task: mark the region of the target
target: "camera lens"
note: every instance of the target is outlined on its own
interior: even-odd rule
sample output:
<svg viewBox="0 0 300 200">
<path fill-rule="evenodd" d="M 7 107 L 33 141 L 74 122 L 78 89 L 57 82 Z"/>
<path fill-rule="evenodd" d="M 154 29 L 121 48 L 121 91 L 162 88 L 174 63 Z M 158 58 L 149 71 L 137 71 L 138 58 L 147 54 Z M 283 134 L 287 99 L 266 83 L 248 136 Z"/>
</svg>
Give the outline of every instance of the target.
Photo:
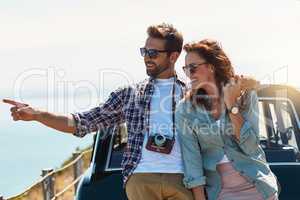
<svg viewBox="0 0 300 200">
<path fill-rule="evenodd" d="M 158 146 L 162 146 L 165 142 L 166 141 L 166 137 L 162 135 L 156 135 L 154 139 L 155 140 L 155 144 Z"/>
<path fill-rule="evenodd" d="M 163 140 L 164 138 L 164 137 L 160 135 L 158 136 L 157 137 L 158 140 Z"/>
</svg>

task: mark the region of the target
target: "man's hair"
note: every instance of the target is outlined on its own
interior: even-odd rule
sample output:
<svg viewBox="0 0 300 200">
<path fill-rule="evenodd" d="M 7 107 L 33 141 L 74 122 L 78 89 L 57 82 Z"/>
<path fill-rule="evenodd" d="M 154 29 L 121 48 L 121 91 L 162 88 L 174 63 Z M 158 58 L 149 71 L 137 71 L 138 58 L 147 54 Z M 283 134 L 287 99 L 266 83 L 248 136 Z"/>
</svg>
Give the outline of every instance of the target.
<svg viewBox="0 0 300 200">
<path fill-rule="evenodd" d="M 158 25 L 153 25 L 149 26 L 147 30 L 148 36 L 153 38 L 162 39 L 166 41 L 165 44 L 165 50 L 168 50 L 170 54 L 172 52 L 177 52 L 181 53 L 183 44 L 183 37 L 181 33 L 177 31 L 177 29 L 172 26 L 174 25 L 163 23 Z"/>
</svg>

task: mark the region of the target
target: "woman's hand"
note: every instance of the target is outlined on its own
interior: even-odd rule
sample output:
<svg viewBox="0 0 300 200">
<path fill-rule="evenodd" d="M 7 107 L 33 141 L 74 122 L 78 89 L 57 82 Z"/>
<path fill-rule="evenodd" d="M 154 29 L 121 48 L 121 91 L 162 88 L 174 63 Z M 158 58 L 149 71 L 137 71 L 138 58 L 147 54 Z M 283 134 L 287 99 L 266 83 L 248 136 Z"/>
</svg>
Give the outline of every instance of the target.
<svg viewBox="0 0 300 200">
<path fill-rule="evenodd" d="M 227 108 L 228 109 L 229 109 L 236 103 L 237 99 L 241 94 L 242 89 L 241 85 L 241 81 L 240 77 L 230 78 L 229 84 L 228 82 L 223 88 L 224 96 L 224 102 Z"/>
<path fill-rule="evenodd" d="M 194 200 L 206 200 L 206 198 L 204 190 L 204 186 L 198 186 L 194 188 L 192 188 L 192 192 L 194 197 Z"/>
<path fill-rule="evenodd" d="M 258 88 L 260 84 L 259 81 L 258 81 L 251 77 L 247 76 L 240 75 L 242 76 L 235 76 L 238 77 L 241 81 L 241 89 L 242 91 L 247 90 L 256 89 Z"/>
<path fill-rule="evenodd" d="M 229 83 L 228 83 L 223 87 L 224 97 L 224 101 L 227 108 L 228 109 L 230 109 L 236 102 L 238 98 L 242 95 L 244 91 L 253 89 L 257 89 L 260 83 L 254 79 L 250 77 L 246 77 L 242 75 L 240 76 L 236 75 L 235 77 L 230 79 Z"/>
</svg>

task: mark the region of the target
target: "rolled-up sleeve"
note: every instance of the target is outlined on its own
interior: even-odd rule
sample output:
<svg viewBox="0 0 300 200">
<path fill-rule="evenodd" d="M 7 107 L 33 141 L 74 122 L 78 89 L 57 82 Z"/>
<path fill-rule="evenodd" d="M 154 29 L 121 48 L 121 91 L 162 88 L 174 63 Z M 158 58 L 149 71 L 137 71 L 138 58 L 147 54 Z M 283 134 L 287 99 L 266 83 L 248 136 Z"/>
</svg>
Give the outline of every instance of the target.
<svg viewBox="0 0 300 200">
<path fill-rule="evenodd" d="M 77 131 L 73 134 L 78 137 L 83 137 L 87 134 L 101 129 L 101 128 L 114 126 L 113 125 L 122 123 L 124 121 L 123 112 L 123 102 L 124 96 L 123 98 L 124 90 L 126 89 L 119 89 L 111 93 L 107 101 L 103 104 L 88 111 L 72 113 L 73 117 L 75 121 L 76 130 Z"/>
<path fill-rule="evenodd" d="M 179 106 L 176 112 L 176 128 L 178 135 L 181 147 L 182 157 L 183 155 L 184 177 L 183 182 L 186 188 L 193 188 L 198 186 L 205 185 L 206 181 L 206 177 L 204 175 L 203 169 L 202 158 L 199 145 L 197 136 L 193 132 L 192 127 L 190 127 L 186 117 L 185 119 L 183 106 L 179 105 Z"/>
<path fill-rule="evenodd" d="M 259 115 L 258 102 L 258 98 L 256 92 L 253 90 L 249 92 L 249 93 L 245 103 L 246 104 L 246 108 L 242 113 L 244 120 L 243 124 L 240 130 L 240 139 L 238 143 L 241 148 L 246 154 L 250 154 L 254 152 L 255 152 L 258 147 L 259 143 Z"/>
</svg>

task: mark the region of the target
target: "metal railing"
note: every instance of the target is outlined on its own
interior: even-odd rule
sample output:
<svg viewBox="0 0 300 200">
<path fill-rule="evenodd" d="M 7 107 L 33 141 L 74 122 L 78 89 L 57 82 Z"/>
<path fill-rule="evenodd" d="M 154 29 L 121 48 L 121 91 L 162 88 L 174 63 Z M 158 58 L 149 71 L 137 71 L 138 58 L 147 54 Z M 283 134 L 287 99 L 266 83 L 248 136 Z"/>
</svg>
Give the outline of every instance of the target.
<svg viewBox="0 0 300 200">
<path fill-rule="evenodd" d="M 88 167 L 90 163 L 92 151 L 91 149 L 83 152 L 77 152 L 73 153 L 73 160 L 65 166 L 57 170 L 49 169 L 42 169 L 42 178 L 22 193 L 12 197 L 5 199 L 0 195 L 0 200 L 63 200 L 68 200 L 74 199 L 75 194 L 78 184 L 78 183 L 84 172 Z"/>
</svg>

